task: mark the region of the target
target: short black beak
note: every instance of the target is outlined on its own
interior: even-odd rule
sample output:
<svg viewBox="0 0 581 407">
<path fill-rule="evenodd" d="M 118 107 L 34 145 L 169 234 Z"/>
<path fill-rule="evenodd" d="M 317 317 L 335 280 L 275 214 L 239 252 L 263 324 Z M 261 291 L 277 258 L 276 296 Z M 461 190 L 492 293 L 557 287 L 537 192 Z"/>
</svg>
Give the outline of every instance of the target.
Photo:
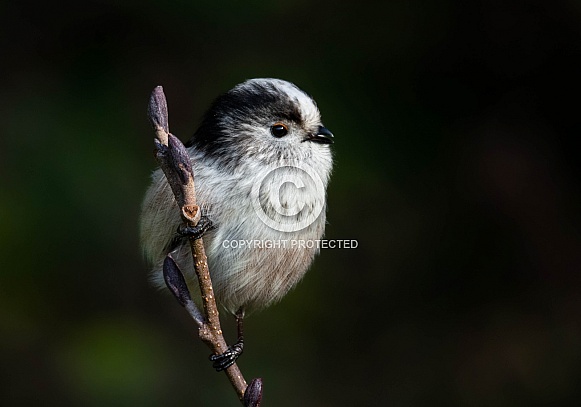
<svg viewBox="0 0 581 407">
<path fill-rule="evenodd" d="M 327 128 L 323 126 L 319 126 L 318 130 L 316 134 L 304 140 L 305 141 L 310 141 L 315 142 L 321 144 L 332 144 L 334 143 L 333 138 L 334 137 L 331 131 L 327 129 Z"/>
</svg>

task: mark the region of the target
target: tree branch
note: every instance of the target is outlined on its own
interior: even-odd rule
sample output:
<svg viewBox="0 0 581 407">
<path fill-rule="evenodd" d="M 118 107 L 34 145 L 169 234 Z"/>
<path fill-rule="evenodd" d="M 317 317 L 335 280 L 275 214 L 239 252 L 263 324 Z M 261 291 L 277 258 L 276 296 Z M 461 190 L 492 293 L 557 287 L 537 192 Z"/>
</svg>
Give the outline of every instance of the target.
<svg viewBox="0 0 581 407">
<path fill-rule="evenodd" d="M 167 102 L 161 86 L 157 86 L 153 91 L 150 98 L 148 109 L 148 116 L 155 132 L 156 158 L 170 185 L 181 213 L 181 217 L 187 225 L 192 227 L 196 226 L 201 216 L 200 209 L 196 202 L 194 176 L 189 155 L 185 147 L 178 138 L 169 133 Z M 200 289 L 204 313 L 202 314 L 192 299 L 181 270 L 170 255 L 166 257 L 163 268 L 166 284 L 176 298 L 192 317 L 198 326 L 200 339 L 216 354 L 223 354 L 228 348 L 221 329 L 218 310 L 214 295 L 205 251 L 202 239 L 190 238 L 194 267 Z M 238 366 L 234 363 L 225 371 L 239 398 L 245 406 L 260 406 L 260 401 L 262 397 L 262 384 L 261 379 L 254 379 L 248 387 Z"/>
</svg>

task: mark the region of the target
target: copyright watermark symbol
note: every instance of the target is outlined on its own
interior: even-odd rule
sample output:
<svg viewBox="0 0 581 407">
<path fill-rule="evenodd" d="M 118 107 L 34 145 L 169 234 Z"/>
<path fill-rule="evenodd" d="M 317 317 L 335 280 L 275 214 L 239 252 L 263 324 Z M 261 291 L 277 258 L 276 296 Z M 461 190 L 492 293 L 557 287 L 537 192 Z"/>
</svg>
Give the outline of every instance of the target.
<svg viewBox="0 0 581 407">
<path fill-rule="evenodd" d="M 325 186 L 319 174 L 309 165 L 293 160 L 286 160 L 260 175 L 258 180 L 254 183 L 251 193 L 251 200 L 256 214 L 266 225 L 278 231 L 285 232 L 293 232 L 301 230 L 307 227 L 317 220 L 324 207 Z"/>
</svg>

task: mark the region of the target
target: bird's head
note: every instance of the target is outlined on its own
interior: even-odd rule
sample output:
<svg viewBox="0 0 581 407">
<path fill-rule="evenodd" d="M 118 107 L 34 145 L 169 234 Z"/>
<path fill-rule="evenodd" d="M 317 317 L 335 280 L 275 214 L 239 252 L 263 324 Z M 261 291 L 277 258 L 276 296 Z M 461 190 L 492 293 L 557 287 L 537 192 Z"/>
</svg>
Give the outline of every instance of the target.
<svg viewBox="0 0 581 407">
<path fill-rule="evenodd" d="M 215 100 L 192 139 L 187 144 L 212 159 L 219 161 L 222 165 L 233 168 L 243 160 L 252 160 L 256 163 L 263 162 L 271 164 L 273 160 L 305 160 L 312 158 L 330 160 L 329 144 L 333 144 L 333 134 L 322 124 L 320 113 L 314 100 L 307 94 L 292 83 L 278 79 L 252 79 L 238 85 Z"/>
</svg>

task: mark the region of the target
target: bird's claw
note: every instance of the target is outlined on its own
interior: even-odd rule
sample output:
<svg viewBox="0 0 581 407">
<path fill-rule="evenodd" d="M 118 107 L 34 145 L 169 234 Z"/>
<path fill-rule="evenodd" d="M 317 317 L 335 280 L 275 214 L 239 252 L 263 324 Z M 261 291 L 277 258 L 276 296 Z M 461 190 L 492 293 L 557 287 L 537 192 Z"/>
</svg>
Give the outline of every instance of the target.
<svg viewBox="0 0 581 407">
<path fill-rule="evenodd" d="M 243 342 L 239 341 L 233 345 L 228 348 L 225 352 L 219 355 L 210 355 L 209 359 L 213 362 L 213 367 L 219 372 L 226 369 L 232 365 L 238 358 L 243 352 Z"/>
<path fill-rule="evenodd" d="M 206 215 L 202 215 L 197 225 L 193 227 L 189 226 L 180 226 L 177 231 L 178 236 L 181 238 L 190 237 L 188 238 L 200 239 L 207 232 L 215 228 L 213 223 Z"/>
<path fill-rule="evenodd" d="M 206 216 L 202 215 L 197 225 L 193 227 L 187 226 L 182 226 L 178 227 L 176 234 L 174 237 L 164 249 L 166 253 L 171 253 L 181 245 L 184 241 L 184 239 L 191 237 L 195 239 L 199 239 L 207 232 L 216 228 L 212 221 Z"/>
</svg>

